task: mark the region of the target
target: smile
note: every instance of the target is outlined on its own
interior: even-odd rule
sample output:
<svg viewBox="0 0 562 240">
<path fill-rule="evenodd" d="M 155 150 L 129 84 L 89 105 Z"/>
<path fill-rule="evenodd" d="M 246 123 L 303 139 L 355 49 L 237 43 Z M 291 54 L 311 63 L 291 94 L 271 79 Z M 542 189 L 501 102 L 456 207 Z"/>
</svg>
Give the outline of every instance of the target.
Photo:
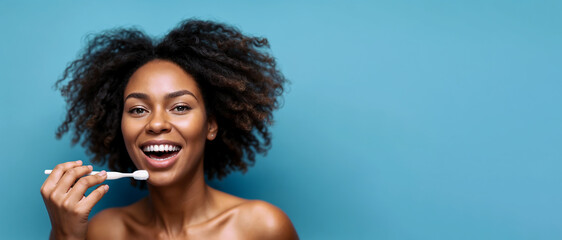
<svg viewBox="0 0 562 240">
<path fill-rule="evenodd" d="M 159 161 L 163 161 L 167 160 L 176 156 L 181 149 L 181 147 L 179 146 L 168 144 L 161 144 L 157 145 L 156 144 L 152 145 L 147 145 L 142 147 L 142 150 L 146 156 L 154 160 Z"/>
</svg>

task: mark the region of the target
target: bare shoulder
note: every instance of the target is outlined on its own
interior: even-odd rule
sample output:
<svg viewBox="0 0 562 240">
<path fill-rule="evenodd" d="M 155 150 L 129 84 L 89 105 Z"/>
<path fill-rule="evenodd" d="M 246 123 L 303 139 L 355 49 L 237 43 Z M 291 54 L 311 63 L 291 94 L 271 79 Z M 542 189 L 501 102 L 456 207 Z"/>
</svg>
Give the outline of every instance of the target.
<svg viewBox="0 0 562 240">
<path fill-rule="evenodd" d="M 87 235 L 87 239 L 123 239 L 126 229 L 123 220 L 125 214 L 123 208 L 110 208 L 102 211 L 98 213 L 89 221 L 88 226 Z"/>
<path fill-rule="evenodd" d="M 237 207 L 239 211 L 238 220 L 242 229 L 246 229 L 248 233 L 252 233 L 258 239 L 298 239 L 298 236 L 294 227 L 288 216 L 279 208 L 267 202 L 259 200 L 248 200 Z"/>
</svg>

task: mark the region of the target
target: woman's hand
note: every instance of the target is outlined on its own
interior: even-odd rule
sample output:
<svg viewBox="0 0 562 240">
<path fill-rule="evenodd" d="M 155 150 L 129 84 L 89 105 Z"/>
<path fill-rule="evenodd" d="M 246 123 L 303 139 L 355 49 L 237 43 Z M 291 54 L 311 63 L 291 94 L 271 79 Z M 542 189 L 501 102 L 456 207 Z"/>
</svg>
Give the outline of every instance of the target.
<svg viewBox="0 0 562 240">
<path fill-rule="evenodd" d="M 84 195 L 87 189 L 101 183 L 106 179 L 107 175 L 105 170 L 95 175 L 82 177 L 92 171 L 92 166 L 82 166 L 82 161 L 79 161 L 63 163 L 56 166 L 47 178 L 41 188 L 41 193 L 49 215 L 52 227 L 50 239 L 85 239 L 87 230 L 88 217 L 93 207 L 104 195 L 108 190 L 108 186 L 103 184 L 90 193 L 87 197 Z"/>
</svg>

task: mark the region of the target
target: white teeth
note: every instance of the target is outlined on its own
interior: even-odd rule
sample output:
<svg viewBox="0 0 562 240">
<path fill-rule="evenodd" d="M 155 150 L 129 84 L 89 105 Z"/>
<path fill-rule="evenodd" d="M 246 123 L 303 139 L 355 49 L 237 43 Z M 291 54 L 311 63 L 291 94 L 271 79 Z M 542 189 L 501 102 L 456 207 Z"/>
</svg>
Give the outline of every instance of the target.
<svg viewBox="0 0 562 240">
<path fill-rule="evenodd" d="M 164 152 L 179 151 L 181 147 L 177 146 L 165 144 L 161 144 L 163 145 L 150 145 L 143 147 L 143 149 L 142 150 L 146 152 Z"/>
</svg>

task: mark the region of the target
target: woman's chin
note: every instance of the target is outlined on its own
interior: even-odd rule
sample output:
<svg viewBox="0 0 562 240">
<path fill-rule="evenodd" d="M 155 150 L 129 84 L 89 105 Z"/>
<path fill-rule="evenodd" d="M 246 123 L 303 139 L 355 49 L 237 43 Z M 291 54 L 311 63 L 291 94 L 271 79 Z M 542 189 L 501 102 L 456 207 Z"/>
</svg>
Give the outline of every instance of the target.
<svg viewBox="0 0 562 240">
<path fill-rule="evenodd" d="M 159 187 L 172 185 L 176 179 L 174 177 L 172 174 L 168 173 L 160 172 L 162 173 L 156 172 L 149 172 L 149 178 L 147 181 L 150 185 Z"/>
</svg>

